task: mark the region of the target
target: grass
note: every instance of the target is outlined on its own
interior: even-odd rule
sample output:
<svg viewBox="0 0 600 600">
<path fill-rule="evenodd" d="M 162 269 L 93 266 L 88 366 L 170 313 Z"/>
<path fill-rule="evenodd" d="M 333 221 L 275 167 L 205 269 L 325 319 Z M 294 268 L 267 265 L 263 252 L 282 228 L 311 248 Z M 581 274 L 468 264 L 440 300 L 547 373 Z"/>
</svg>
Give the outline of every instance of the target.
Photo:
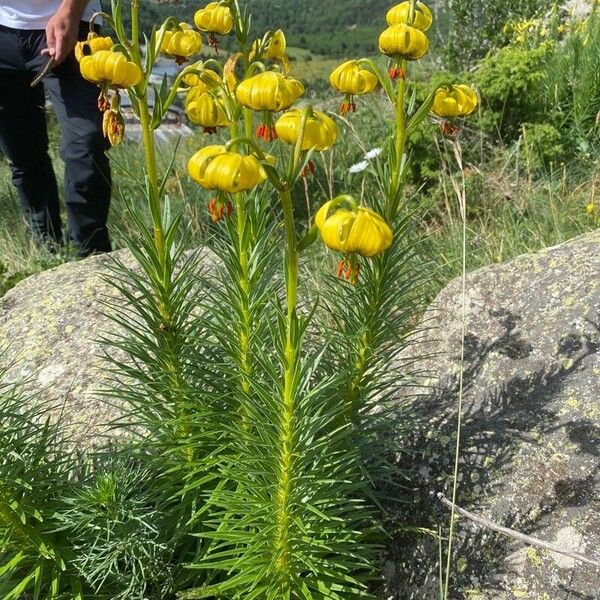
<svg viewBox="0 0 600 600">
<path fill-rule="evenodd" d="M 470 169 L 467 173 L 467 236 L 468 240 L 467 263 L 468 271 L 490 264 L 505 262 L 517 256 L 559 244 L 579 235 L 597 229 L 600 224 L 600 163 L 596 164 L 584 175 L 564 166 L 561 172 L 548 172 L 534 176 L 520 173 L 518 164 L 510 164 L 503 154 L 486 165 L 485 170 Z M 423 225 L 429 253 L 437 259 L 440 268 L 439 281 L 441 285 L 460 274 L 460 262 L 462 247 L 462 231 L 457 207 L 453 204 L 453 191 L 448 176 L 443 174 L 439 190 L 428 200 L 432 203 L 428 218 Z"/>
</svg>

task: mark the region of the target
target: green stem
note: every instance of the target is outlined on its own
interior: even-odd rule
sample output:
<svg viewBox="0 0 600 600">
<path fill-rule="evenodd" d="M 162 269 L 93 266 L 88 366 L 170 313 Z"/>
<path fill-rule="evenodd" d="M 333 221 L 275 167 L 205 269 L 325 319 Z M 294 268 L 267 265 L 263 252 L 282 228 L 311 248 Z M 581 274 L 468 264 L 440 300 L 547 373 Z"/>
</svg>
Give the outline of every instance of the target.
<svg viewBox="0 0 600 600">
<path fill-rule="evenodd" d="M 239 337 L 240 348 L 241 388 L 245 395 L 250 394 L 252 373 L 251 355 L 252 316 L 250 308 L 251 288 L 248 254 L 249 237 L 245 232 L 248 225 L 248 217 L 245 204 L 244 194 L 236 194 L 235 198 L 238 242 L 237 246 L 240 269 L 240 276 L 239 283 L 241 306 L 241 317 Z M 242 405 L 241 409 L 243 423 L 245 428 L 249 427 L 247 411 Z"/>
<path fill-rule="evenodd" d="M 240 328 L 238 333 L 241 371 L 240 376 L 240 384 L 243 394 L 248 395 L 251 391 L 252 368 L 251 355 L 251 340 L 253 325 L 251 310 L 251 289 L 249 255 L 250 236 L 246 233 L 249 226 L 248 215 L 244 194 L 235 194 L 236 224 L 237 239 L 235 243 L 240 270 L 238 284 L 240 295 L 241 313 Z M 240 401 L 240 409 L 243 425 L 246 430 L 250 425 L 247 410 Z M 239 124 L 235 120 L 230 127 L 230 135 L 232 140 L 239 138 Z"/>
<path fill-rule="evenodd" d="M 145 85 L 139 84 L 135 90 L 138 98 L 140 110 L 139 116 L 142 135 L 149 195 L 148 199 L 154 230 L 155 245 L 161 262 L 161 266 L 165 266 L 165 238 L 160 205 L 160 192 L 158 172 L 156 160 L 156 151 L 154 135 L 151 126 L 151 117 L 148 102 L 147 90 Z M 143 70 L 139 41 L 139 12 L 140 0 L 132 0 L 131 7 L 132 46 L 131 51 L 132 60 Z"/>
<path fill-rule="evenodd" d="M 405 107 L 406 97 L 406 74 L 407 60 L 401 60 L 400 67 L 402 74 L 398 84 L 395 105 L 394 155 L 392 179 L 390 192 L 388 200 L 388 207 L 387 218 L 389 222 L 393 222 L 397 212 L 400 200 L 400 190 L 402 183 L 401 179 L 402 167 L 402 162 L 406 144 L 406 111 Z"/>
<path fill-rule="evenodd" d="M 168 382 L 169 395 L 174 404 L 178 414 L 183 419 L 178 433 L 186 439 L 191 431 L 186 407 L 181 405 L 185 398 L 185 383 L 181 373 L 181 365 L 179 360 L 180 348 L 180 333 L 174 325 L 174 314 L 177 308 L 172 305 L 171 295 L 172 291 L 172 269 L 169 259 L 170 248 L 166 244 L 165 233 L 161 207 L 161 195 L 156 155 L 155 139 L 151 124 L 152 120 L 148 103 L 147 88 L 142 82 L 135 90 L 138 99 L 140 124 L 142 135 L 149 205 L 153 226 L 153 236 L 159 267 L 158 277 L 161 283 L 161 288 L 156 290 L 158 311 L 160 315 L 160 323 L 157 334 L 160 344 L 165 352 L 164 366 Z M 139 10 L 140 0 L 132 0 L 131 9 L 132 35 L 132 58 L 143 70 L 139 41 Z M 193 449 L 189 447 L 186 451 L 189 461 L 193 458 Z"/>
<path fill-rule="evenodd" d="M 249 109 L 244 107 L 243 109 L 243 113 L 245 129 L 245 137 L 252 140 L 254 133 L 253 116 L 253 112 Z"/>
<path fill-rule="evenodd" d="M 284 215 L 284 223 L 287 247 L 287 291 L 286 295 L 287 299 L 287 312 L 288 322 L 295 314 L 297 302 L 297 285 L 299 262 L 299 254 L 297 248 L 297 243 L 294 222 L 294 213 L 292 199 L 290 189 L 280 192 L 280 199 L 282 204 Z"/>
<path fill-rule="evenodd" d="M 131 0 L 131 12 L 132 54 L 132 59 L 141 67 L 141 54 L 139 44 L 139 14 L 140 0 Z"/>
<path fill-rule="evenodd" d="M 377 258 L 378 264 L 373 282 L 373 295 L 365 313 L 364 324 L 364 331 L 360 337 L 357 347 L 352 378 L 346 395 L 345 406 L 345 422 L 357 421 L 360 411 L 359 399 L 365 376 L 370 366 L 371 358 L 375 349 L 372 346 L 372 341 L 376 333 L 376 326 L 381 323 L 380 314 L 380 289 L 382 277 L 382 264 L 383 259 Z"/>
<path fill-rule="evenodd" d="M 160 193 L 154 134 L 151 128 L 151 119 L 148 105 L 147 96 L 145 93 L 139 98 L 140 116 L 140 122 L 142 134 L 144 154 L 147 175 L 149 196 L 149 205 L 154 231 L 154 241 L 161 264 L 163 267 L 166 258 L 165 253 L 165 237 L 160 204 Z"/>
<path fill-rule="evenodd" d="M 280 470 L 278 490 L 276 498 L 277 506 L 277 528 L 275 549 L 277 558 L 277 567 L 285 577 L 289 570 L 292 549 L 290 545 L 289 531 L 293 516 L 290 507 L 292 488 L 295 405 L 295 387 L 297 362 L 300 348 L 295 333 L 296 329 L 297 287 L 299 258 L 294 223 L 294 216 L 291 191 L 287 189 L 279 194 L 283 209 L 287 248 L 286 259 L 286 288 L 287 310 L 283 343 L 284 352 L 283 373 L 282 416 L 280 432 Z"/>
</svg>

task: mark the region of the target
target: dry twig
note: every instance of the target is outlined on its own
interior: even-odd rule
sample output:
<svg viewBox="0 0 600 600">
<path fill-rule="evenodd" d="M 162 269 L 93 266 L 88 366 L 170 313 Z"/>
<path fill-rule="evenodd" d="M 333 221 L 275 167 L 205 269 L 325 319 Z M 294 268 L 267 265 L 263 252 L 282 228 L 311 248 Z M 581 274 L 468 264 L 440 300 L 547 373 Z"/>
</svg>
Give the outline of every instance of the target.
<svg viewBox="0 0 600 600">
<path fill-rule="evenodd" d="M 516 531 L 497 524 L 487 518 L 476 515 L 454 504 L 441 493 L 437 493 L 437 498 L 446 506 L 467 519 L 483 527 L 497 532 L 520 541 L 526 544 L 546 549 L 569 557 L 581 562 L 600 568 L 600 561 L 589 557 L 581 553 L 568 550 L 562 547 Z"/>
</svg>

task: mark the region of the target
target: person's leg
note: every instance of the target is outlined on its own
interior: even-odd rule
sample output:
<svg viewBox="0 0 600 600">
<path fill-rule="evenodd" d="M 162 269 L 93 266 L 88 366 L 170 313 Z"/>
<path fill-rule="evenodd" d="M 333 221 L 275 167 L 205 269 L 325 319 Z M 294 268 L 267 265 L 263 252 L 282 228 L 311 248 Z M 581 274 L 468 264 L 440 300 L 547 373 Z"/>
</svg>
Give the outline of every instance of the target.
<svg viewBox="0 0 600 600">
<path fill-rule="evenodd" d="M 43 85 L 31 89 L 30 84 L 32 77 L 26 70 L 21 58 L 18 39 L 14 31 L 0 26 L 0 148 L 9 160 L 13 183 L 17 190 L 20 200 L 33 232 L 45 240 L 61 242 L 61 226 L 58 191 L 51 160 L 48 154 L 48 140 Z"/>
<path fill-rule="evenodd" d="M 65 199 L 69 222 L 70 235 L 79 248 L 82 255 L 111 251 L 111 246 L 106 225 L 109 211 L 111 190 L 111 178 L 109 162 L 106 152 L 108 145 L 102 134 L 102 116 L 97 107 L 98 88 L 81 77 L 77 61 L 72 53 L 65 62 L 51 72 L 45 80 L 61 129 L 61 156 L 65 163 Z M 82 38 L 87 34 L 87 29 L 82 27 Z"/>
</svg>

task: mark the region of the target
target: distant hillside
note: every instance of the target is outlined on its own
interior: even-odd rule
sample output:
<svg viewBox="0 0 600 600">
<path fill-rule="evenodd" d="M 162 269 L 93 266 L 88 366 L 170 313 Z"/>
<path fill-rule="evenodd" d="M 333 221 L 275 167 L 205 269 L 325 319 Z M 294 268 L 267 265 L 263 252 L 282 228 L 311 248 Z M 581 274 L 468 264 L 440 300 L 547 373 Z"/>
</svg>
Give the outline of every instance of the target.
<svg viewBox="0 0 600 600">
<path fill-rule="evenodd" d="M 246 3 L 253 14 L 252 31 L 256 37 L 269 29 L 284 28 L 290 45 L 310 49 L 313 53 L 336 57 L 371 53 L 375 52 L 378 34 L 385 27 L 385 14 L 388 8 L 394 5 L 394 0 L 246 0 L 241 0 L 242 7 Z M 155 1 L 144 1 L 141 14 L 143 30 L 148 30 L 151 26 L 169 15 L 175 15 L 182 20 L 191 21 L 195 11 L 208 2 L 183 0 L 172 4 L 162 3 L 157 5 Z M 104 9 L 109 8 L 110 2 L 103 0 Z"/>
<path fill-rule="evenodd" d="M 248 5 L 254 15 L 253 28 L 256 32 L 271 28 L 285 27 L 290 45 L 308 48 L 314 53 L 323 55 L 338 56 L 372 53 L 376 51 L 378 33 L 385 27 L 385 13 L 394 4 L 393 0 L 297 0 L 291 2 L 283 0 L 249 0 Z"/>
</svg>

